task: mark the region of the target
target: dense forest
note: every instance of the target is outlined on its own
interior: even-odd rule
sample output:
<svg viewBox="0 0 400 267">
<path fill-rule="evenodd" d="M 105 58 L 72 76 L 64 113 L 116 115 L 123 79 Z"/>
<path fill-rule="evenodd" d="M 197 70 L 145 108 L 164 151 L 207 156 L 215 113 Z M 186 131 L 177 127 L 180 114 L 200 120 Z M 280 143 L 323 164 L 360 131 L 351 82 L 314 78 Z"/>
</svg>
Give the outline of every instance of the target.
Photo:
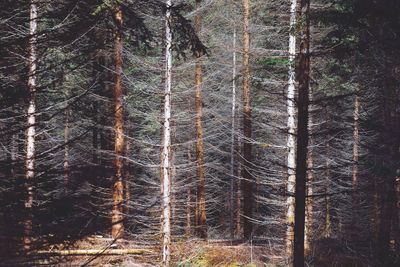
<svg viewBox="0 0 400 267">
<path fill-rule="evenodd" d="M 400 2 L 395 0 L 43 0 L 0 0 L 0 266 L 313 266 L 400 266 Z"/>
</svg>

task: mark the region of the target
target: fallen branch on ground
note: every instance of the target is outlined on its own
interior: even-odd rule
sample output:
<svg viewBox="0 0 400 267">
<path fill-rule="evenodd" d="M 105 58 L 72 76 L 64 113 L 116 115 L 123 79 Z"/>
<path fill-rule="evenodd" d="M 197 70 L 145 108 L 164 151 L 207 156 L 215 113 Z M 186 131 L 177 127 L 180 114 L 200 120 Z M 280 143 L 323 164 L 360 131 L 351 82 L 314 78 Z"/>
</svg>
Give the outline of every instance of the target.
<svg viewBox="0 0 400 267">
<path fill-rule="evenodd" d="M 78 249 L 74 250 L 72 249 L 70 250 L 65 250 L 43 251 L 39 251 L 36 253 L 37 255 L 58 256 L 78 256 L 83 255 L 81 256 L 88 255 L 133 255 L 131 254 L 137 255 L 141 255 L 151 251 L 144 249 L 106 249 L 108 250 L 100 249 Z"/>
</svg>

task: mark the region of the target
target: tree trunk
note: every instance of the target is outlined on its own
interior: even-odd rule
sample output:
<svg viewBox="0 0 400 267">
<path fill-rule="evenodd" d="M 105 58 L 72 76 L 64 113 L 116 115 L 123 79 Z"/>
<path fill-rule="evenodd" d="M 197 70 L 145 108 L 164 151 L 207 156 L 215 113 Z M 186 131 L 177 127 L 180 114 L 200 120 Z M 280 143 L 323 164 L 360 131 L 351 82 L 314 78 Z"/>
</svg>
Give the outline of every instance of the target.
<svg viewBox="0 0 400 267">
<path fill-rule="evenodd" d="M 187 237 L 190 237 L 192 233 L 192 212 L 191 214 L 192 208 L 192 197 L 191 174 L 192 173 L 188 172 L 187 192 L 186 209 L 186 220 L 185 233 Z M 189 145 L 187 153 L 188 157 L 188 164 L 191 164 L 192 160 L 192 156 L 191 154 L 190 147 Z"/>
<path fill-rule="evenodd" d="M 358 225 L 358 221 L 359 201 L 359 195 L 358 191 L 359 177 L 358 165 L 359 157 L 359 145 L 360 141 L 359 128 L 359 110 L 360 108 L 359 97 L 357 94 L 354 101 L 353 122 L 353 150 L 352 159 L 353 163 L 352 170 L 352 234 L 355 238 L 358 234 L 359 230 L 357 229 Z"/>
<path fill-rule="evenodd" d="M 131 171 L 130 164 L 126 159 L 124 163 L 125 165 L 124 185 L 125 193 L 125 204 L 126 202 L 125 209 L 125 214 L 129 217 L 131 201 L 131 189 L 130 184 L 132 180 L 132 175 Z M 132 141 L 128 139 L 125 142 L 125 156 L 129 158 L 131 154 L 132 148 Z M 130 132 L 130 131 L 128 129 L 127 134 L 128 137 Z"/>
<path fill-rule="evenodd" d="M 288 74 L 289 78 L 288 83 L 287 100 L 288 126 L 287 149 L 288 149 L 287 160 L 288 173 L 287 188 L 288 196 L 286 202 L 287 207 L 286 216 L 287 221 L 286 238 L 286 254 L 290 260 L 293 255 L 294 229 L 294 217 L 295 201 L 294 196 L 296 176 L 295 174 L 296 146 L 295 134 L 296 129 L 295 116 L 295 68 L 296 46 L 296 35 L 295 31 L 296 21 L 297 0 L 291 0 L 290 15 L 289 53 L 289 70 Z"/>
<path fill-rule="evenodd" d="M 26 141 L 27 145 L 26 150 L 26 197 L 25 201 L 26 217 L 24 224 L 24 239 L 23 241 L 25 250 L 29 250 L 31 246 L 32 224 L 33 189 L 32 181 L 35 177 L 35 151 L 36 119 L 36 80 L 37 58 L 37 5 L 35 0 L 31 0 L 30 5 L 30 14 L 29 37 L 29 47 L 28 70 L 29 105 L 27 115 L 27 128 Z"/>
<path fill-rule="evenodd" d="M 313 175 L 313 152 L 311 147 L 310 147 L 308 151 L 307 160 L 307 186 L 306 184 L 307 192 L 306 202 L 305 233 L 305 253 L 306 255 L 310 252 L 311 242 L 313 231 L 312 233 L 313 217 L 313 200 L 312 196 L 313 194 L 313 190 L 312 183 L 314 178 Z M 313 132 L 311 131 L 312 119 L 311 115 L 310 113 L 309 124 L 310 128 L 310 132 Z M 310 135 L 309 142 L 310 146 L 313 146 L 312 145 L 313 141 Z M 311 100 L 311 95 L 310 98 Z"/>
<path fill-rule="evenodd" d="M 230 191 L 230 237 L 233 241 L 235 232 L 234 222 L 235 202 L 234 204 L 235 198 L 235 158 L 235 130 L 236 124 L 235 126 L 236 114 L 236 29 L 234 25 L 233 32 L 233 51 L 232 64 L 233 62 L 232 69 L 232 101 L 231 124 L 231 164 L 231 168 Z"/>
<path fill-rule="evenodd" d="M 195 97 L 196 119 L 196 131 L 197 135 L 196 148 L 197 177 L 197 184 L 196 219 L 197 217 L 196 226 L 196 235 L 201 238 L 206 239 L 207 235 L 205 197 L 205 184 L 204 161 L 204 154 L 203 131 L 203 124 L 202 120 L 203 114 L 202 107 L 203 103 L 202 98 L 202 61 L 201 57 L 203 56 L 201 52 L 196 52 L 195 79 Z M 195 29 L 198 34 L 201 28 L 201 15 L 198 11 L 195 17 Z M 202 0 L 196 0 L 196 6 L 198 9 Z"/>
<path fill-rule="evenodd" d="M 391 236 L 393 223 L 397 220 L 393 217 L 396 216 L 396 183 L 399 154 L 399 137 L 394 133 L 398 132 L 398 126 L 396 122 L 397 94 L 396 95 L 397 85 L 393 78 L 394 74 L 392 68 L 386 61 L 384 69 L 386 75 L 384 76 L 383 95 L 383 127 L 382 131 L 384 159 L 383 160 L 383 166 L 390 171 L 384 172 L 379 184 L 380 200 L 380 217 L 377 247 L 377 255 L 383 265 L 389 265 L 391 261 L 390 256 L 391 252 L 390 250 Z"/>
<path fill-rule="evenodd" d="M 331 151 L 330 142 L 330 138 L 328 135 L 328 140 L 326 144 L 326 164 L 325 185 L 325 192 L 324 201 L 325 215 L 324 228 L 323 235 L 326 239 L 327 238 L 331 237 L 332 229 L 331 217 L 330 210 L 330 198 L 328 194 L 329 194 L 330 181 L 331 173 L 330 158 L 330 149 Z M 329 130 L 329 126 L 330 118 L 328 110 L 326 110 L 326 117 L 327 115 L 326 121 L 327 127 Z"/>
<path fill-rule="evenodd" d="M 70 158 L 70 148 L 69 144 L 70 134 L 70 122 L 72 114 L 72 111 L 68 99 L 69 101 L 70 93 L 68 89 L 66 92 L 66 106 L 64 112 L 65 112 L 64 127 L 64 160 L 63 164 L 64 170 L 64 183 L 65 189 L 67 189 L 69 184 L 70 176 L 70 162 L 69 164 Z"/>
<path fill-rule="evenodd" d="M 114 100 L 115 108 L 114 112 L 115 120 L 115 174 L 113 189 L 112 227 L 112 238 L 118 238 L 122 237 L 124 229 L 123 220 L 123 203 L 124 199 L 123 192 L 124 194 L 123 181 L 123 162 L 124 140 L 124 120 L 123 115 L 124 111 L 123 106 L 122 72 L 122 32 L 123 16 L 121 6 L 116 6 L 114 12 L 114 17 L 117 28 L 115 32 L 114 57 L 115 59 L 115 73 L 114 96 Z"/>
<path fill-rule="evenodd" d="M 241 236 L 242 230 L 242 219 L 241 215 L 242 205 L 241 176 L 240 176 L 242 165 L 239 159 L 239 157 L 237 161 L 236 177 L 238 177 L 236 192 L 236 197 L 235 204 L 236 202 L 235 221 L 235 232 L 237 236 Z M 241 142 L 242 144 L 242 142 L 239 136 L 238 139 L 238 143 L 237 148 L 239 151 L 242 147 Z"/>
<path fill-rule="evenodd" d="M 309 0 L 301 0 L 301 16 L 305 23 L 304 27 L 302 30 L 299 56 L 298 79 L 299 86 L 298 91 L 298 105 L 297 142 L 296 165 L 295 205 L 294 248 L 293 263 L 294 267 L 304 267 L 304 238 L 305 216 L 306 183 L 307 175 L 307 159 L 309 135 L 308 131 L 309 103 L 309 91 L 310 57 L 309 53 L 310 37 L 310 28 L 309 14 L 310 4 Z"/>
<path fill-rule="evenodd" d="M 399 254 L 400 256 L 400 169 L 396 169 L 397 176 L 395 180 L 395 195 L 396 197 L 394 215 L 393 223 L 395 242 L 395 250 L 398 256 Z M 399 147 L 397 151 L 400 151 L 400 147 Z"/>
<path fill-rule="evenodd" d="M 165 80 L 164 107 L 163 140 L 162 163 L 162 241 L 162 266 L 169 267 L 170 257 L 171 229 L 170 221 L 171 217 L 171 203 L 170 194 L 171 190 L 170 187 L 171 183 L 170 178 L 170 159 L 169 159 L 171 147 L 171 131 L 170 127 L 171 113 L 171 96 L 172 62 L 172 52 L 171 11 L 170 9 L 171 5 L 171 0 L 167 0 L 167 8 L 165 16 L 165 42 L 166 46 L 165 53 Z"/>
<path fill-rule="evenodd" d="M 244 15 L 243 44 L 243 137 L 244 135 L 243 144 L 243 162 L 242 175 L 243 179 L 241 183 L 243 198 L 243 234 L 245 239 L 251 239 L 253 230 L 252 220 L 253 214 L 253 205 L 254 199 L 253 184 L 254 180 L 250 172 L 252 159 L 252 147 L 251 143 L 252 131 L 252 126 L 250 80 L 250 68 L 249 61 L 250 39 L 249 25 L 250 13 L 250 0 L 243 0 Z"/>
<path fill-rule="evenodd" d="M 18 140 L 17 142 L 18 134 L 16 133 L 12 133 L 10 137 L 10 164 L 9 168 L 10 170 L 9 175 L 10 173 L 10 178 L 13 179 L 16 177 L 16 171 L 17 165 L 16 167 L 18 148 Z"/>
</svg>

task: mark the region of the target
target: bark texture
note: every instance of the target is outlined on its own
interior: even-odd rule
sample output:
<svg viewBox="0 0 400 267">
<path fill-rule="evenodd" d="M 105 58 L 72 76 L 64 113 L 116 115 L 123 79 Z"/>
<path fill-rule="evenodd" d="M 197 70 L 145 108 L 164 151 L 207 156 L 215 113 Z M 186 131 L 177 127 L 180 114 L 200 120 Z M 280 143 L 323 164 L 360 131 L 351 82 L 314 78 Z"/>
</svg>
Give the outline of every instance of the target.
<svg viewBox="0 0 400 267">
<path fill-rule="evenodd" d="M 252 222 L 251 220 L 253 216 L 253 207 L 254 197 L 253 186 L 254 180 L 251 174 L 252 150 L 251 138 L 252 136 L 252 120 L 251 99 L 250 84 L 251 80 L 250 73 L 250 65 L 249 61 L 250 55 L 249 51 L 250 49 L 250 31 L 249 27 L 250 13 L 250 0 L 243 0 L 244 17 L 243 15 L 244 22 L 243 37 L 243 137 L 244 135 L 243 143 L 243 158 L 242 179 L 241 183 L 243 198 L 243 234 L 245 239 L 251 239 L 253 228 Z"/>
<path fill-rule="evenodd" d="M 287 207 L 286 216 L 287 223 L 286 236 L 286 254 L 290 259 L 293 255 L 294 229 L 294 217 L 295 201 L 294 197 L 296 174 L 295 176 L 296 144 L 295 136 L 296 132 L 295 113 L 296 115 L 295 106 L 295 69 L 296 47 L 296 34 L 295 32 L 296 18 L 297 0 L 292 0 L 290 10 L 290 23 L 289 46 L 289 63 L 287 99 L 287 110 L 288 118 L 287 125 L 288 129 L 287 146 L 288 151 L 287 156 L 288 177 L 287 184 L 287 190 L 288 196 L 286 202 Z"/>
<path fill-rule="evenodd" d="M 359 152 L 360 134 L 359 123 L 360 115 L 359 117 L 360 107 L 360 102 L 359 97 L 357 94 L 354 101 L 353 122 L 353 150 L 352 159 L 353 163 L 352 170 L 352 213 L 352 222 L 353 234 L 356 238 L 359 229 L 357 229 L 358 225 L 358 216 L 357 212 L 359 208 L 359 192 L 358 194 L 359 174 L 358 166 L 359 158 Z"/>
<path fill-rule="evenodd" d="M 172 47 L 171 16 L 171 11 L 169 7 L 171 7 L 171 0 L 167 0 L 167 8 L 165 18 L 165 64 L 166 62 L 165 71 L 164 106 L 163 138 L 162 163 L 162 217 L 162 266 L 169 267 L 170 259 L 171 229 L 171 195 L 170 197 L 171 189 L 170 168 L 171 140 L 171 130 L 170 126 L 171 114 L 171 93 L 172 71 Z"/>
<path fill-rule="evenodd" d="M 310 27 L 309 14 L 310 4 L 309 0 L 301 0 L 301 16 L 305 23 L 302 30 L 299 55 L 298 80 L 299 85 L 298 90 L 298 107 L 297 111 L 298 115 L 297 145 L 296 162 L 296 175 L 295 198 L 295 226 L 293 263 L 294 267 L 304 267 L 304 239 L 306 192 L 307 168 L 307 159 L 309 135 L 308 129 L 309 107 L 309 96 L 310 62 L 309 48 L 310 44 Z"/>
<path fill-rule="evenodd" d="M 30 5 L 29 43 L 28 72 L 28 77 L 29 103 L 27 117 L 26 149 L 26 196 L 25 200 L 26 218 L 24 224 L 24 239 L 23 241 L 25 250 L 29 250 L 31 246 L 32 226 L 33 228 L 32 218 L 33 196 L 33 180 L 35 177 L 35 160 L 36 148 L 35 144 L 36 126 L 36 81 L 37 59 L 37 26 L 38 8 L 35 0 L 31 0 Z"/>
<path fill-rule="evenodd" d="M 201 56 L 203 56 L 201 52 L 196 52 L 195 79 L 195 97 L 196 119 L 196 152 L 197 174 L 197 202 L 196 213 L 196 235 L 201 238 L 206 239 L 207 237 L 206 214 L 206 209 L 205 205 L 206 201 L 205 186 L 204 159 L 204 152 L 203 129 L 203 112 L 202 108 L 203 104 L 202 95 L 203 69 Z M 197 13 L 195 17 L 195 29 L 198 34 L 201 28 L 201 14 Z M 201 0 L 196 0 L 196 5 L 198 9 L 200 5 Z"/>
<path fill-rule="evenodd" d="M 115 34 L 114 52 L 115 66 L 114 100 L 115 110 L 114 109 L 115 123 L 115 145 L 114 149 L 115 155 L 115 175 L 113 187 L 113 197 L 112 220 L 112 238 L 120 238 L 123 234 L 124 229 L 123 220 L 123 203 L 124 199 L 123 170 L 124 133 L 124 119 L 122 79 L 122 35 L 123 15 L 121 7 L 117 6 L 114 11 L 114 18 L 117 28 Z"/>
<path fill-rule="evenodd" d="M 233 38 L 232 69 L 232 100 L 231 123 L 231 149 L 230 153 L 231 159 L 231 169 L 230 192 L 230 236 L 233 240 L 235 233 L 235 226 L 234 228 L 235 220 L 234 216 L 235 210 L 235 139 L 236 141 L 235 134 L 235 130 L 236 124 L 235 126 L 236 114 L 236 29 L 234 25 L 233 32 Z"/>
</svg>

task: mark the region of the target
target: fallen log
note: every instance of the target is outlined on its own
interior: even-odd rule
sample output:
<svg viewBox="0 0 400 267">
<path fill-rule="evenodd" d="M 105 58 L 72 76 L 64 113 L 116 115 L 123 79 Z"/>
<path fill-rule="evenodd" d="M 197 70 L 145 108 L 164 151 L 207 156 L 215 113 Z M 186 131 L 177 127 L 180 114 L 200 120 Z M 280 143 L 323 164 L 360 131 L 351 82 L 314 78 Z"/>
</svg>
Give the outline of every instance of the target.
<svg viewBox="0 0 400 267">
<path fill-rule="evenodd" d="M 38 251 L 37 250 L 36 255 L 45 256 L 76 256 L 97 255 L 141 255 L 151 251 L 150 250 L 142 249 L 71 249 L 69 250 L 63 250 L 43 251 Z"/>
</svg>

